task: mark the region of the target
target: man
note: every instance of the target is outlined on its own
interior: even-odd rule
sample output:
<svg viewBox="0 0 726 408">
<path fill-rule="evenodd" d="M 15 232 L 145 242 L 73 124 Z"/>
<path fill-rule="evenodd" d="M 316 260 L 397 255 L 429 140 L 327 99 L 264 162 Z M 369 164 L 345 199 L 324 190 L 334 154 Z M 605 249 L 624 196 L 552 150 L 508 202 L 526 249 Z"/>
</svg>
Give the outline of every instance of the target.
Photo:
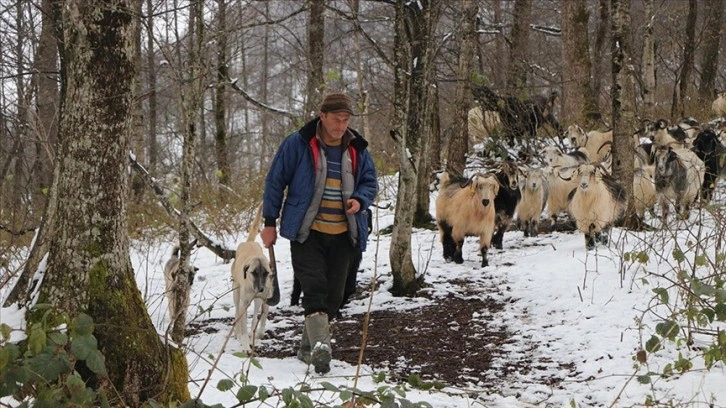
<svg viewBox="0 0 726 408">
<path fill-rule="evenodd" d="M 365 250 L 368 234 L 368 223 L 365 210 L 370 206 L 378 191 L 375 168 L 367 148 L 368 143 L 359 133 L 348 126 L 354 113 L 352 98 L 340 92 L 326 95 L 320 107 L 320 115 L 284 140 L 276 153 L 266 178 L 263 200 L 264 227 L 261 233 L 263 243 L 267 248 L 275 244 L 277 237 L 277 220 L 282 212 L 279 235 L 290 240 L 291 256 L 295 280 L 299 280 L 302 288 L 305 320 L 298 358 L 314 367 L 317 374 L 330 371 L 331 350 L 329 321 L 337 312 L 342 303 L 348 270 L 357 252 Z"/>
</svg>

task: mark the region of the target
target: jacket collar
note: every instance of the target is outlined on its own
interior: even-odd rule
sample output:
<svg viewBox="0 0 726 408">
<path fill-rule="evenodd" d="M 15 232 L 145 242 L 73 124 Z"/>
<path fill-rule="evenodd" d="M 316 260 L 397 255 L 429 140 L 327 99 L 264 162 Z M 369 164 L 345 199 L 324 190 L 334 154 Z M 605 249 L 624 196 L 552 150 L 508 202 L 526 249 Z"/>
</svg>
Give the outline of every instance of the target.
<svg viewBox="0 0 726 408">
<path fill-rule="evenodd" d="M 344 146 L 351 145 L 357 150 L 361 151 L 367 148 L 368 143 L 359 132 L 354 129 L 349 127 L 348 130 L 352 136 L 349 141 L 343 140 Z M 317 128 L 321 118 L 318 116 L 305 124 L 299 131 L 304 140 L 309 143 L 316 135 Z"/>
</svg>

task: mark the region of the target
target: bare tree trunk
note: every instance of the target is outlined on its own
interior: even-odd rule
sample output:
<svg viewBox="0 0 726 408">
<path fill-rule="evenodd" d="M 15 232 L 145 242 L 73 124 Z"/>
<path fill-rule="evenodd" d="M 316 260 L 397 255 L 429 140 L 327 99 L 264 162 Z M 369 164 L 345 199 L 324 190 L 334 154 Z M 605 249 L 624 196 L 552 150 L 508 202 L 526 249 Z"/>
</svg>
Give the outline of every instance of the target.
<svg viewBox="0 0 726 408">
<path fill-rule="evenodd" d="M 188 305 L 190 288 L 188 280 L 192 267 L 189 262 L 189 245 L 192 227 L 190 220 L 192 210 L 191 195 L 191 186 L 194 172 L 195 148 L 198 130 L 197 123 L 203 97 L 205 79 L 203 63 L 201 58 L 204 40 L 203 2 L 193 2 L 190 10 L 189 27 L 187 31 L 189 43 L 188 47 L 189 53 L 186 72 L 186 79 L 180 84 L 181 110 L 180 114 L 183 119 L 183 134 L 184 138 L 180 182 L 181 219 L 179 229 L 179 245 L 181 249 L 179 259 L 180 268 L 184 268 L 186 273 L 179 273 L 175 275 L 172 294 L 177 305 Z M 183 341 L 186 323 L 186 308 L 179 307 L 175 316 L 171 316 L 172 320 L 171 336 L 174 341 L 179 342 Z"/>
<path fill-rule="evenodd" d="M 310 17 L 308 23 L 308 48 L 309 58 L 307 58 L 309 66 L 307 86 L 306 101 L 304 112 L 306 121 L 315 115 L 322 100 L 322 91 L 325 85 L 323 73 L 324 59 L 324 18 L 325 4 L 324 0 L 308 0 L 310 3 Z"/>
<path fill-rule="evenodd" d="M 227 123 L 226 119 L 227 109 L 225 91 L 226 87 L 225 83 L 229 80 L 229 72 L 227 53 L 227 26 L 226 22 L 227 6 L 227 0 L 217 0 L 217 20 L 218 24 L 217 47 L 217 83 L 215 91 L 214 116 L 215 122 L 215 148 L 217 167 L 216 177 L 218 182 L 224 186 L 228 186 L 230 181 L 231 173 L 227 143 Z M 219 192 L 220 199 L 226 200 L 226 189 L 221 188 Z"/>
<path fill-rule="evenodd" d="M 355 58 L 357 70 L 357 75 L 356 77 L 361 108 L 361 113 L 360 118 L 363 134 L 370 138 L 371 132 L 369 121 L 368 100 L 368 93 L 364 83 L 365 73 L 361 53 L 361 30 L 359 25 L 356 25 L 356 28 L 354 38 Z M 352 0 L 353 19 L 357 22 L 360 5 L 358 0 Z"/>
<path fill-rule="evenodd" d="M 38 93 L 36 110 L 38 122 L 38 141 L 36 145 L 36 168 L 33 172 L 37 184 L 34 189 L 38 191 L 51 187 L 55 157 L 54 151 L 58 130 L 58 118 L 60 106 L 60 96 L 58 88 L 58 47 L 56 39 L 57 30 L 56 21 L 57 15 L 60 11 L 57 3 L 47 0 L 43 0 L 41 4 L 42 24 L 40 37 L 35 64 L 38 72 Z"/>
<path fill-rule="evenodd" d="M 151 173 L 155 175 L 158 158 L 157 125 L 157 84 L 156 63 L 154 41 L 155 39 L 153 30 L 154 24 L 153 0 L 147 0 L 146 5 L 147 49 L 148 81 L 149 94 L 148 101 L 148 150 L 149 152 L 147 164 Z"/>
<path fill-rule="evenodd" d="M 506 55 L 504 30 L 502 6 L 502 0 L 493 0 L 492 9 L 493 7 L 494 23 L 500 32 L 499 33 L 494 40 L 496 53 L 497 56 L 502 56 Z M 493 79 L 493 83 L 502 84 L 506 83 L 507 79 L 506 72 L 506 64 L 496 64 L 492 77 Z M 484 59 L 480 52 L 479 61 L 480 59 L 480 64 L 483 64 Z M 480 44 L 478 35 L 475 43 L 479 48 Z M 480 68 L 480 72 L 485 72 L 483 65 Z"/>
<path fill-rule="evenodd" d="M 391 245 L 389 256 L 394 281 L 391 291 L 394 295 L 402 296 L 414 294 L 422 284 L 422 280 L 416 277 L 416 269 L 412 262 L 411 245 L 411 235 L 415 205 L 410 205 L 415 199 L 416 179 L 416 168 L 408 153 L 413 146 L 418 152 L 418 146 L 414 146 L 408 127 L 408 116 L 410 92 L 407 74 L 411 60 L 411 56 L 406 29 L 407 2 L 403 0 L 396 0 L 395 6 L 394 59 L 394 93 L 393 104 L 394 112 L 393 129 L 390 134 L 395 139 L 399 162 L 399 175 L 397 195 L 397 199 Z"/>
<path fill-rule="evenodd" d="M 508 94 L 524 97 L 523 91 L 527 84 L 528 69 L 529 37 L 531 17 L 532 0 L 514 0 L 514 8 L 513 23 L 511 37 L 511 43 L 509 51 L 509 67 L 507 79 Z"/>
<path fill-rule="evenodd" d="M 686 41 L 683 47 L 684 49 L 682 68 L 679 75 L 674 93 L 673 103 L 671 113 L 672 119 L 685 116 L 685 104 L 689 98 L 688 91 L 688 87 L 694 64 L 694 51 L 696 46 L 695 31 L 697 16 L 697 0 L 689 0 L 688 13 L 686 23 Z"/>
<path fill-rule="evenodd" d="M 425 207 L 429 209 L 430 199 L 430 183 L 435 180 L 434 171 L 442 168 L 441 161 L 441 150 L 438 146 L 442 146 L 441 135 L 441 118 L 440 111 L 439 86 L 436 82 L 430 89 L 430 102 L 432 112 L 430 116 L 430 140 L 431 138 L 429 153 L 430 158 L 428 167 L 430 176 L 429 179 L 429 185 L 427 185 L 425 191 L 420 191 L 420 194 L 425 195 L 423 201 L 418 202 L 425 202 Z M 431 217 L 429 220 L 432 221 Z"/>
<path fill-rule="evenodd" d="M 461 38 L 459 42 L 459 55 L 454 107 L 454 120 L 452 124 L 452 131 L 448 147 L 448 158 L 446 164 L 446 171 L 453 175 L 463 176 L 466 162 L 466 153 L 469 149 L 468 142 L 468 112 L 471 107 L 471 91 L 470 78 L 474 48 L 477 41 L 476 24 L 478 5 L 474 0 L 464 0 L 461 4 L 462 13 L 461 20 Z"/>
<path fill-rule="evenodd" d="M 132 130 L 131 149 L 140 161 L 147 162 L 147 156 L 145 139 L 143 103 L 136 102 L 133 106 L 131 114 L 132 126 Z M 138 203 L 143 199 L 143 194 L 145 190 L 144 183 L 141 179 L 131 172 L 130 175 L 131 191 L 133 200 Z M 135 58 L 135 65 L 140 68 L 143 58 L 141 50 L 141 24 L 135 24 L 134 40 L 136 44 L 134 48 L 136 53 Z M 142 80 L 141 75 L 136 75 L 133 79 L 134 94 L 140 97 L 142 93 Z M 143 6 L 143 1 L 134 1 L 135 10 L 134 11 L 135 15 L 142 16 Z"/>
<path fill-rule="evenodd" d="M 188 400 L 186 361 L 181 350 L 164 346 L 160 341 L 137 287 L 129 255 L 129 241 L 127 229 L 128 153 L 132 131 L 130 117 L 135 99 L 133 83 L 137 70 L 134 32 L 139 21 L 135 16 L 136 1 L 115 0 L 112 5 L 69 0 L 63 5 L 64 44 L 73 44 L 65 50 L 63 84 L 74 84 L 63 92 L 63 109 L 59 125 L 60 154 L 51 199 L 65 204 L 56 207 L 57 219 L 55 233 L 51 234 L 47 264 L 36 302 L 51 304 L 56 312 L 50 316 L 59 325 L 61 316 L 75 316 L 84 311 L 94 319 L 98 348 L 104 354 L 109 382 L 90 373 L 85 379 L 88 386 L 104 388 L 112 399 L 112 405 L 140 406 L 151 397 L 164 404 L 171 400 Z M 45 310 L 31 309 L 27 317 L 29 324 L 45 319 Z"/>
<path fill-rule="evenodd" d="M 613 126 L 613 175 L 622 185 L 629 199 L 625 219 L 625 226 L 629 228 L 637 228 L 640 224 L 634 208 L 633 192 L 634 149 L 632 136 L 636 128 L 634 95 L 634 75 L 630 49 L 631 27 L 630 0 L 611 0 L 612 24 L 612 104 Z"/>
<path fill-rule="evenodd" d="M 598 102 L 598 107 L 600 104 L 600 100 L 603 87 L 602 78 L 605 78 L 605 68 L 611 61 L 604 57 L 607 33 L 609 25 L 610 14 L 609 5 L 609 0 L 599 0 L 599 9 L 598 28 L 597 28 L 592 60 L 593 73 L 592 86 L 593 93 Z"/>
<path fill-rule="evenodd" d="M 720 40 L 721 35 L 724 4 L 724 0 L 714 0 L 705 2 L 705 16 L 701 63 L 701 71 L 699 89 L 699 93 L 700 103 L 705 106 L 715 98 L 716 94 L 716 79 L 718 71 Z"/>
<path fill-rule="evenodd" d="M 258 166 L 262 167 L 264 163 L 269 163 L 272 159 L 271 154 L 276 150 L 276 146 L 272 142 L 270 135 L 270 115 L 266 110 L 262 112 L 262 138 L 261 142 L 262 147 L 261 156 L 263 159 L 258 164 Z M 265 25 L 263 44 L 263 66 L 267 67 L 269 63 L 269 50 L 270 30 L 269 25 Z M 264 69 L 262 75 L 262 80 L 260 84 L 261 88 L 261 98 L 263 103 L 268 103 L 268 91 L 269 74 L 267 69 Z M 265 11 L 266 15 L 269 15 L 269 2 L 265 2 Z"/>
<path fill-rule="evenodd" d="M 644 41 L 642 59 L 643 81 L 642 91 L 643 103 L 643 111 L 641 116 L 653 120 L 655 119 L 655 91 L 656 87 L 655 56 L 655 47 L 654 28 L 655 20 L 654 22 L 653 0 L 644 0 L 645 6 L 646 27 L 644 37 Z"/>
<path fill-rule="evenodd" d="M 562 120 L 569 124 L 575 123 L 583 125 L 587 129 L 592 129 L 600 118 L 599 108 L 590 84 L 591 66 L 588 35 L 581 35 L 588 32 L 589 15 L 587 9 L 585 0 L 570 0 L 561 2 L 563 6 L 562 21 L 563 71 Z"/>
<path fill-rule="evenodd" d="M 440 15 L 441 5 L 440 0 L 432 0 L 428 2 L 412 3 L 407 4 L 407 31 L 412 51 L 412 59 L 409 63 L 411 75 L 409 88 L 410 93 L 408 117 L 409 137 L 409 147 L 414 159 L 416 171 L 416 197 L 412 202 L 415 207 L 413 225 L 419 227 L 428 226 L 432 220 L 429 208 L 429 186 L 432 180 L 431 170 L 432 130 L 430 125 L 433 112 L 433 105 L 431 87 L 435 86 L 433 73 L 435 72 L 434 55 L 435 51 L 434 32 Z"/>
</svg>

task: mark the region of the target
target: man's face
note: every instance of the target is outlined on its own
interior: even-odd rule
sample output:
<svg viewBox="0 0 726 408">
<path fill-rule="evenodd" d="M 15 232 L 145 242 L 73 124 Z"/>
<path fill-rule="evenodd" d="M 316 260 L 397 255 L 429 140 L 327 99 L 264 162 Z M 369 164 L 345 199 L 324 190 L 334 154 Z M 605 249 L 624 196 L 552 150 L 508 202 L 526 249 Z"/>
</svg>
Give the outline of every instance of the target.
<svg viewBox="0 0 726 408">
<path fill-rule="evenodd" d="M 350 123 L 351 118 L 351 114 L 344 112 L 337 112 L 335 113 L 321 113 L 320 117 L 321 119 L 322 125 L 328 137 L 332 140 L 337 140 L 341 139 Z"/>
</svg>

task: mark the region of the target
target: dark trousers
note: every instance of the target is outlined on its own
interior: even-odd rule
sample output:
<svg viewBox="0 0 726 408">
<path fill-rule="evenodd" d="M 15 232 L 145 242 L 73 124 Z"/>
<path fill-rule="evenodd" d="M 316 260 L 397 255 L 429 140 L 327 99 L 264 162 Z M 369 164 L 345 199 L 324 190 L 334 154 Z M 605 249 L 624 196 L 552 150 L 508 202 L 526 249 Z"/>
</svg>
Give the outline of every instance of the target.
<svg viewBox="0 0 726 408">
<path fill-rule="evenodd" d="M 349 267 L 352 262 L 356 252 L 349 239 L 348 232 L 336 235 L 324 234 L 313 230 L 306 241 L 302 243 L 291 241 L 291 258 L 295 278 L 300 282 L 303 294 L 302 305 L 306 316 L 316 312 L 327 312 L 330 319 L 336 314 L 342 303 Z"/>
</svg>

